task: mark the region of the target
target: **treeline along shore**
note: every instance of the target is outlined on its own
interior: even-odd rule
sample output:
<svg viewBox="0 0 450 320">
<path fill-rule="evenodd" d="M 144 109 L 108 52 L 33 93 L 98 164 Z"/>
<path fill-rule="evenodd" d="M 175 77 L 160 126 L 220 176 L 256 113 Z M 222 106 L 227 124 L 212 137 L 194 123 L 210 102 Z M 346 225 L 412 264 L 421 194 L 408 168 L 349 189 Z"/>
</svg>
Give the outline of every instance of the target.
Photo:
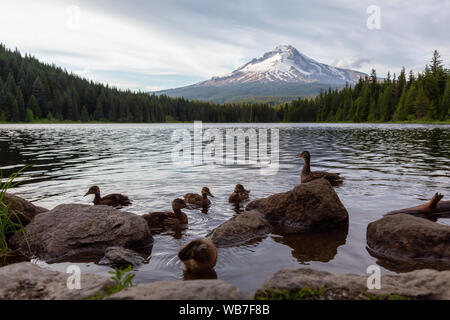
<svg viewBox="0 0 450 320">
<path fill-rule="evenodd" d="M 57 66 L 42 63 L 30 55 L 23 56 L 18 50 L 13 51 L 0 44 L 0 122 L 27 123 L 39 121 L 59 122 L 63 121 L 87 122 L 92 121 L 107 122 L 152 123 L 201 120 L 205 122 L 380 122 L 403 121 L 417 122 L 428 121 L 450 121 L 450 69 L 446 68 L 438 52 L 435 51 L 431 60 L 422 73 L 415 74 L 402 69 L 398 76 L 389 74 L 385 79 L 378 79 L 374 69 L 369 76 L 352 86 L 348 85 L 344 88 L 325 91 L 312 98 L 302 98 L 274 106 L 264 103 L 243 103 L 217 104 L 210 102 L 196 101 L 152 95 L 144 92 L 126 91 L 84 79 Z"/>
</svg>

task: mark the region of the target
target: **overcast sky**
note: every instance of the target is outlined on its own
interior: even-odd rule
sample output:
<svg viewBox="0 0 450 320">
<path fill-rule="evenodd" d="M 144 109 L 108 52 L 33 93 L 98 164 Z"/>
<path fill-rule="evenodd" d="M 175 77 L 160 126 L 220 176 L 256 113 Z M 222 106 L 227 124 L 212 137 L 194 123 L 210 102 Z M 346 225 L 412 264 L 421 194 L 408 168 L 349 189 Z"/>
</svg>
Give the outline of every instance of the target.
<svg viewBox="0 0 450 320">
<path fill-rule="evenodd" d="M 389 71 L 398 73 L 402 66 L 419 72 L 429 60 L 434 49 L 438 49 L 446 64 L 450 63 L 450 0 L 415 1 L 392 0 L 388 1 L 362 0 L 315 1 L 291 0 L 126 0 L 34 0 L 0 0 L 0 41 L 10 48 L 30 53 L 43 61 L 55 64 L 90 79 L 133 90 L 155 90 L 183 86 L 230 72 L 255 57 L 259 57 L 281 44 L 291 44 L 304 54 L 320 62 L 354 69 L 368 73 L 374 67 L 381 77 Z M 377 5 L 381 10 L 381 29 L 369 29 L 366 22 L 370 15 L 366 11 L 369 5 Z"/>
</svg>

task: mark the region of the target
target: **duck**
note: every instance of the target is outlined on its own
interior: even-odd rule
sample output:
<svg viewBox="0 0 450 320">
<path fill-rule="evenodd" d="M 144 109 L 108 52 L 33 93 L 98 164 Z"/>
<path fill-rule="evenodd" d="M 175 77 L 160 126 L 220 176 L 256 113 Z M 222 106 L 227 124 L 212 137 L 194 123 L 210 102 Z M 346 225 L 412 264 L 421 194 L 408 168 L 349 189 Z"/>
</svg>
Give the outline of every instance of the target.
<svg viewBox="0 0 450 320">
<path fill-rule="evenodd" d="M 210 206 L 211 202 L 208 198 L 208 196 L 213 197 L 214 199 L 214 197 L 211 193 L 208 187 L 203 187 L 201 191 L 201 195 L 193 193 L 187 193 L 184 197 L 185 202 L 193 206 L 192 208 L 199 207 L 206 208 Z"/>
<path fill-rule="evenodd" d="M 121 194 L 110 194 L 103 197 L 100 196 L 100 188 L 97 186 L 91 186 L 88 191 L 84 196 L 85 197 L 90 194 L 94 194 L 95 196 L 93 201 L 94 205 L 105 205 L 115 207 L 121 207 L 128 206 L 131 204 L 131 200 L 126 196 Z"/>
<path fill-rule="evenodd" d="M 441 201 L 444 197 L 441 193 L 436 193 L 429 202 L 413 207 L 408 208 L 399 210 L 391 211 L 384 215 L 385 216 L 400 214 L 408 214 L 420 217 L 423 217 L 436 222 L 438 217 L 445 217 L 450 215 L 450 201 Z"/>
<path fill-rule="evenodd" d="M 195 272 L 199 272 L 212 269 L 215 267 L 217 260 L 217 249 L 213 242 L 207 239 L 198 239 L 188 243 L 182 248 L 180 250 L 178 254 L 179 259 L 184 263 L 184 267 L 186 271 Z"/>
<path fill-rule="evenodd" d="M 247 200 L 249 199 L 249 195 L 250 191 L 245 189 L 242 184 L 237 184 L 235 187 L 234 191 L 229 197 L 229 203 L 233 203 L 237 204 Z"/>
<path fill-rule="evenodd" d="M 163 229 L 176 227 L 188 224 L 188 218 L 186 214 L 180 210 L 184 208 L 188 208 L 186 202 L 182 199 L 178 198 L 172 201 L 172 208 L 173 212 L 154 212 L 146 214 L 142 216 L 147 222 L 151 230 L 152 229 Z"/>
<path fill-rule="evenodd" d="M 339 175 L 340 174 L 318 171 L 312 172 L 310 166 L 310 159 L 311 157 L 309 151 L 304 151 L 296 157 L 304 159 L 304 166 L 301 173 L 301 183 L 305 183 L 310 182 L 314 180 L 323 178 L 329 181 L 332 186 L 337 186 L 343 183 L 344 178 Z"/>
</svg>

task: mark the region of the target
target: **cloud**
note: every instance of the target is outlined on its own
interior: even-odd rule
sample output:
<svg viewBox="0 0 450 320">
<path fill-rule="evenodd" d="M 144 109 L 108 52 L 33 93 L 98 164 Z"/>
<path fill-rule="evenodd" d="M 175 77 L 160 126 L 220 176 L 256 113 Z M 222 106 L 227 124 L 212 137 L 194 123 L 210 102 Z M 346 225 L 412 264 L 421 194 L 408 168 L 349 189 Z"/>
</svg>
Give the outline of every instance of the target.
<svg viewBox="0 0 450 320">
<path fill-rule="evenodd" d="M 352 59 L 346 60 L 342 59 L 336 60 L 332 63 L 333 66 L 341 68 L 352 69 L 360 69 L 365 65 L 370 63 L 374 60 L 371 58 L 357 57 Z"/>
<path fill-rule="evenodd" d="M 438 49 L 446 62 L 450 62 L 450 43 L 446 41 L 450 27 L 450 1 L 421 1 L 417 0 L 375 1 L 381 7 L 381 30 L 369 30 L 366 25 L 367 16 L 366 9 L 373 1 L 362 0 L 357 2 L 348 0 L 326 1 L 286 0 L 282 1 L 260 0 L 230 0 L 226 1 L 192 0 L 151 1 L 137 0 L 124 1 L 114 0 L 18 0 L 14 1 L 0 0 L 0 41 L 9 47 L 33 54 L 43 61 L 56 64 L 94 80 L 136 90 L 141 89 L 178 87 L 227 73 L 280 44 L 292 44 L 301 52 L 320 62 L 348 67 L 368 73 L 374 67 L 381 76 L 390 71 L 394 73 L 403 67 L 420 71 L 429 60 L 434 49 Z M 74 5 L 79 7 L 79 19 L 73 16 L 75 11 L 67 8 Z"/>
</svg>

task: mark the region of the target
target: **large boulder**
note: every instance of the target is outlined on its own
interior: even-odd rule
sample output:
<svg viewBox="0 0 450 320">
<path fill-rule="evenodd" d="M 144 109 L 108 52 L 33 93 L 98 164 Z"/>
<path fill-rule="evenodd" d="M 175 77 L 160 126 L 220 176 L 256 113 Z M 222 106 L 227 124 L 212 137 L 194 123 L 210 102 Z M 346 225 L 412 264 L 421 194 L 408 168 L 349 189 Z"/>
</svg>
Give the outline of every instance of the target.
<svg viewBox="0 0 450 320">
<path fill-rule="evenodd" d="M 68 284 L 68 278 L 72 274 L 52 271 L 41 268 L 28 262 L 23 262 L 10 265 L 0 268 L 0 300 L 77 300 L 84 299 L 104 290 L 108 286 L 113 285 L 113 281 L 106 277 L 98 275 L 82 273 L 80 277 L 80 289 L 69 289 Z"/>
<path fill-rule="evenodd" d="M 265 214 L 265 216 L 269 221 L 283 225 L 294 230 L 308 230 L 320 228 L 334 227 L 340 224 L 348 223 L 348 213 L 330 183 L 324 179 L 320 179 L 298 185 L 293 190 L 283 193 L 275 194 L 266 198 L 253 201 L 247 205 L 246 210 L 257 210 Z"/>
<path fill-rule="evenodd" d="M 120 268 L 130 266 L 134 267 L 138 266 L 143 263 L 145 259 L 137 253 L 135 251 L 121 247 L 110 247 L 106 249 L 104 257 L 97 263 L 100 265 L 108 265 L 114 268 Z"/>
<path fill-rule="evenodd" d="M 145 253 L 150 252 L 153 238 L 146 222 L 143 218 L 132 213 L 117 210 L 107 206 L 97 206 L 74 204 L 59 205 L 50 211 L 37 215 L 25 229 L 26 238 L 22 233 L 17 233 L 10 239 L 9 243 L 12 249 L 18 249 L 20 253 L 26 256 L 35 256 L 48 262 L 57 262 L 72 259 L 86 260 L 93 261 L 102 257 L 107 247 L 119 246 Z"/>
<path fill-rule="evenodd" d="M 161 281 L 143 285 L 139 285 L 112 295 L 108 297 L 108 299 L 117 300 L 242 300 L 246 298 L 238 288 L 221 280 L 194 280 L 190 281 Z"/>
<path fill-rule="evenodd" d="M 209 239 L 218 247 L 222 247 L 238 245 L 266 236 L 270 232 L 272 228 L 269 222 L 265 218 L 263 214 L 258 211 L 248 211 L 233 217 L 213 230 L 207 237 Z"/>
<path fill-rule="evenodd" d="M 367 228 L 367 242 L 370 253 L 379 258 L 403 262 L 416 263 L 421 267 L 428 266 L 431 268 L 446 269 L 450 269 L 450 226 L 442 225 L 423 218 L 420 218 L 405 214 L 399 214 L 397 215 L 390 215 L 369 224 Z"/>
<path fill-rule="evenodd" d="M 367 289 L 367 276 L 356 275 L 352 274 L 340 275 L 335 275 L 327 272 L 304 268 L 296 270 L 283 270 L 275 273 L 273 277 L 265 281 L 262 287 L 256 291 L 256 296 L 264 296 L 271 293 L 280 293 L 285 292 L 294 293 L 305 289 L 311 294 L 310 299 L 333 299 L 337 300 L 354 299 L 385 299 L 400 298 L 423 299 L 441 299 L 445 300 L 450 299 L 450 271 L 440 271 L 425 269 L 397 275 L 381 275 L 381 289 Z"/>
<path fill-rule="evenodd" d="M 26 200 L 22 198 L 15 195 L 6 193 L 4 197 L 2 202 L 7 206 L 9 206 L 9 212 L 15 213 L 12 216 L 12 221 L 16 222 L 20 222 L 24 227 L 37 215 L 44 212 L 48 211 L 47 209 L 37 206 Z"/>
</svg>

